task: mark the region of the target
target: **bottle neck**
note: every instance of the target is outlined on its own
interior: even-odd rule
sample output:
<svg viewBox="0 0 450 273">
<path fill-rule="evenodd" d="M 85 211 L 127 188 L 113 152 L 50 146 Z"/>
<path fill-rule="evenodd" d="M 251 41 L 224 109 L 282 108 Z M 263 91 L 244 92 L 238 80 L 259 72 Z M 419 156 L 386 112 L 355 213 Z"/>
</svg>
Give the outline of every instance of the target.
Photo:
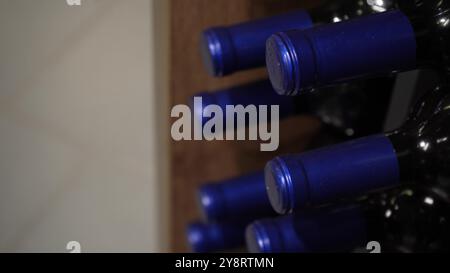
<svg viewBox="0 0 450 273">
<path fill-rule="evenodd" d="M 394 196 L 395 196 L 400 192 L 396 188 L 382 193 L 373 194 L 365 198 L 367 199 L 361 202 L 365 203 L 362 207 L 364 216 L 366 223 L 366 228 L 367 232 L 366 239 L 367 242 L 372 241 L 383 242 L 386 238 L 386 218 L 390 217 L 388 210 L 389 210 L 390 206 L 390 202 Z"/>
<path fill-rule="evenodd" d="M 404 188 L 391 197 L 385 208 L 384 226 L 385 238 L 385 243 L 393 247 L 390 251 L 401 252 L 425 252 L 448 251 L 450 246 L 450 237 L 447 232 L 450 227 L 450 219 L 448 213 L 450 206 L 450 201 L 448 195 L 433 187 L 416 187 L 409 188 Z"/>
<path fill-rule="evenodd" d="M 342 83 L 332 87 L 321 88 L 320 90 L 294 97 L 297 111 L 300 114 L 309 114 L 317 117 L 327 126 L 333 128 L 345 137 L 360 137 L 382 132 L 382 129 L 393 88 L 395 77 L 384 77 L 361 80 L 357 80 L 346 83 Z"/>
<path fill-rule="evenodd" d="M 367 235 L 367 241 L 376 241 L 381 243 L 382 248 L 382 252 L 412 252 L 441 251 L 450 247 L 450 238 L 447 231 L 450 226 L 450 219 L 447 212 L 450 208 L 450 201 L 449 196 L 438 189 L 431 187 L 424 187 L 416 186 L 414 187 L 403 187 L 369 197 L 364 203 L 362 207 L 364 218 L 366 219 Z"/>
<path fill-rule="evenodd" d="M 346 0 L 341 1 L 327 1 L 324 5 L 317 9 L 311 11 L 310 15 L 315 25 L 320 25 L 339 22 L 347 20 L 353 18 L 370 14 L 375 13 L 383 12 L 392 9 L 394 6 L 392 0 L 387 0 L 380 2 L 374 1 Z"/>
<path fill-rule="evenodd" d="M 391 133 L 388 137 L 392 143 L 396 153 L 399 169 L 399 180 L 400 184 L 407 185 L 413 184 L 413 185 L 436 186 L 449 193 L 450 193 L 450 179 L 449 172 L 445 169 L 444 162 L 449 162 L 444 160 L 450 159 L 450 155 L 446 154 L 450 151 L 450 146 L 446 137 L 437 136 L 437 138 L 427 135 L 421 136 L 400 132 Z"/>
<path fill-rule="evenodd" d="M 309 13 L 314 24 L 315 25 L 320 25 L 332 23 L 340 21 L 349 19 L 349 17 L 342 13 L 342 6 L 348 6 L 349 2 L 353 2 L 356 0 L 347 0 L 343 1 L 340 1 L 344 3 L 338 3 L 335 1 L 326 1 L 324 5 L 322 5 L 318 8 L 311 10 Z"/>
<path fill-rule="evenodd" d="M 450 193 L 450 173 L 447 169 L 447 165 L 450 159 L 450 129 L 447 125 L 450 121 L 450 98 L 447 85 L 441 85 L 429 92 L 417 103 L 408 119 L 400 129 L 386 134 L 395 150 L 399 168 L 399 179 L 401 184 L 412 184 L 438 185 Z"/>
<path fill-rule="evenodd" d="M 405 184 L 414 180 L 416 170 L 414 165 L 415 161 L 415 151 L 414 147 L 415 139 L 401 131 L 397 131 L 387 135 L 391 142 L 394 148 L 396 155 L 398 163 L 399 173 L 399 179 L 400 183 Z"/>
<path fill-rule="evenodd" d="M 447 1 L 432 1 L 399 1 L 398 6 L 408 17 L 415 32 L 416 40 L 417 64 L 418 68 L 433 68 L 441 70 L 445 73 L 449 73 L 450 69 L 450 56 L 449 52 L 450 40 L 450 7 Z"/>
</svg>

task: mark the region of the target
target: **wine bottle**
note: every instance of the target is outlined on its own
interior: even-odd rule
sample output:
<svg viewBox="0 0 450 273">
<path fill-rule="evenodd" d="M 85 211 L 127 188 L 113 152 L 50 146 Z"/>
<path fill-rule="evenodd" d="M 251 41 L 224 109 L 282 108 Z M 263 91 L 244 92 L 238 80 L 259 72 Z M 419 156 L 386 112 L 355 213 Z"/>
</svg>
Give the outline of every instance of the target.
<svg viewBox="0 0 450 273">
<path fill-rule="evenodd" d="M 308 115 L 318 117 L 331 133 L 343 136 L 356 137 L 381 132 L 396 77 L 382 77 L 345 83 L 301 96 L 295 97 L 280 96 L 274 92 L 269 80 L 264 80 L 239 86 L 211 92 L 202 92 L 193 97 L 202 99 L 202 104 L 191 103 L 195 117 L 203 125 L 212 118 L 205 117 L 205 109 L 211 105 L 218 105 L 225 114 L 227 105 L 233 106 L 240 105 L 245 107 L 252 105 L 258 107 L 262 105 L 279 105 L 279 118 L 283 119 L 297 115 Z M 223 124 L 226 124 L 226 115 L 223 115 Z M 237 126 L 236 120 L 233 124 Z"/>
<path fill-rule="evenodd" d="M 210 74 L 214 76 L 222 76 L 230 74 L 236 71 L 248 69 L 256 67 L 264 66 L 265 58 L 265 42 L 271 35 L 277 32 L 292 29 L 304 29 L 312 27 L 313 23 L 334 22 L 346 19 L 351 16 L 357 16 L 373 12 L 383 11 L 391 6 L 391 1 L 366 1 L 348 0 L 341 3 L 334 3 L 337 1 L 327 1 L 327 4 L 322 7 L 320 12 L 310 14 L 302 10 L 229 26 L 212 27 L 204 31 L 201 38 L 201 51 L 205 66 Z"/>
<path fill-rule="evenodd" d="M 399 9 L 352 19 L 334 24 L 330 24 L 313 28 L 284 31 L 273 35 L 268 39 L 266 47 L 266 61 L 269 74 L 273 87 L 279 94 L 288 95 L 297 95 L 308 91 L 313 87 L 328 85 L 361 77 L 431 67 L 444 71 L 448 71 L 450 12 L 448 1 L 397 1 Z M 413 2 L 420 3 L 421 6 L 409 4 Z"/>
<path fill-rule="evenodd" d="M 245 230 L 246 224 L 237 222 L 229 223 L 205 223 L 198 221 L 188 225 L 186 232 L 188 244 L 193 252 L 199 253 L 214 252 L 237 249 L 245 245 Z"/>
<path fill-rule="evenodd" d="M 280 213 L 288 213 L 307 206 L 322 204 L 338 199 L 361 195 L 386 188 L 393 188 L 408 184 L 432 185 L 438 182 L 445 193 L 450 193 L 450 169 L 448 163 L 450 159 L 450 127 L 446 125 L 450 120 L 450 94 L 449 85 L 445 83 L 426 94 L 414 108 L 411 115 L 401 128 L 388 133 L 369 136 L 344 143 L 300 154 L 289 155 L 278 157 L 267 163 L 265 170 L 265 180 L 270 202 L 275 210 Z"/>
<path fill-rule="evenodd" d="M 248 69 L 264 65 L 264 48 L 265 42 L 271 34 L 287 29 L 304 29 L 312 26 L 312 22 L 307 12 L 302 10 L 293 12 L 225 27 L 216 27 L 210 28 L 204 31 L 201 38 L 201 52 L 206 69 L 213 76 L 224 76 L 232 73 L 236 71 Z"/>
<path fill-rule="evenodd" d="M 258 253 L 262 253 L 297 252 L 301 253 L 308 252 L 347 252 L 351 251 L 357 247 L 365 246 L 368 242 L 373 241 L 381 242 L 384 237 L 382 222 L 384 209 L 379 203 L 374 204 L 366 203 L 317 209 L 310 211 L 293 214 L 271 219 L 265 219 L 256 221 L 247 227 L 246 232 L 246 242 L 249 252 Z"/>
</svg>

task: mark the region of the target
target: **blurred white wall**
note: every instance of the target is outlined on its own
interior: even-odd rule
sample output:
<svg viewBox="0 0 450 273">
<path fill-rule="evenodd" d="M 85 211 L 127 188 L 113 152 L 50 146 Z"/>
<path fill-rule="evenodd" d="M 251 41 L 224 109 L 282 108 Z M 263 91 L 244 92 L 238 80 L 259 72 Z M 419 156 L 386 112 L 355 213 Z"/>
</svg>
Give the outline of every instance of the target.
<svg viewBox="0 0 450 273">
<path fill-rule="evenodd" d="M 81 6 L 68 6 L 65 0 L 0 0 L 0 252 L 56 251 L 65 253 L 68 241 L 80 241 L 83 252 L 108 251 L 166 251 L 165 185 L 166 153 L 161 131 L 167 117 L 159 112 L 166 101 L 163 83 L 156 81 L 164 78 L 162 70 L 167 66 L 160 63 L 163 52 L 154 53 L 161 44 L 154 41 L 167 27 L 154 23 L 166 9 L 154 10 L 159 5 L 150 0 L 81 0 Z"/>
</svg>

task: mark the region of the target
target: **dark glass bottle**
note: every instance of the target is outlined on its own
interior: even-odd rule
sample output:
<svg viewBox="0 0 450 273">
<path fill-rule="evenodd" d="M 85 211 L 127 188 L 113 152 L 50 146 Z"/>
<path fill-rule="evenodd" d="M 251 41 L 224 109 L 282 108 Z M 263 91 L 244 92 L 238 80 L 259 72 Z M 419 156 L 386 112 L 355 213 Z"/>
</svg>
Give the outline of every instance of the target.
<svg viewBox="0 0 450 273">
<path fill-rule="evenodd" d="M 411 184 L 439 186 L 444 192 L 450 193 L 450 129 L 448 125 L 450 121 L 450 90 L 448 84 L 443 84 L 427 94 L 416 106 L 407 122 L 399 129 L 389 133 L 367 137 L 297 155 L 289 155 L 278 157 L 268 163 L 265 170 L 265 179 L 270 201 L 275 210 L 280 213 L 285 213 L 298 210 L 302 207 L 327 203 L 337 199 L 366 194 L 373 191 Z"/>
<path fill-rule="evenodd" d="M 327 1 L 317 8 L 312 9 L 309 13 L 311 18 L 314 23 L 314 26 L 318 26 L 324 24 L 335 23 L 343 21 L 360 16 L 376 13 L 383 12 L 394 8 L 396 0 L 385 0 L 381 1 L 371 0 L 343 0 L 339 1 Z"/>
<path fill-rule="evenodd" d="M 307 12 L 302 10 L 229 26 L 212 27 L 203 32 L 201 38 L 201 51 L 205 65 L 209 73 L 214 76 L 223 76 L 241 70 L 264 66 L 265 62 L 265 41 L 274 33 L 290 29 L 304 29 L 312 27 L 314 23 L 319 23 L 338 21 L 346 19 L 350 17 L 381 11 L 391 7 L 391 1 L 386 0 L 382 2 L 351 0 L 337 2 L 335 1 L 327 1 L 317 13 L 312 12 L 311 15 Z"/>
<path fill-rule="evenodd" d="M 390 248 L 385 251 L 409 253 L 426 252 L 448 252 L 450 248 L 450 200 L 448 192 L 444 191 L 438 187 L 433 186 L 429 187 L 417 187 L 404 189 L 398 194 L 393 197 L 387 204 L 384 215 L 383 228 L 386 234 L 383 242 Z"/>
<path fill-rule="evenodd" d="M 305 92 L 314 87 L 332 84 L 370 75 L 376 75 L 408 70 L 425 67 L 433 67 L 446 72 L 448 67 L 450 16 L 449 2 L 433 0 L 429 1 L 406 1 L 397 1 L 401 10 L 395 10 L 361 17 L 334 24 L 330 24 L 304 30 L 291 30 L 275 34 L 267 41 L 266 52 L 266 61 L 270 78 L 275 90 L 280 94 L 287 95 L 297 95 Z"/>
<path fill-rule="evenodd" d="M 314 92 L 295 97 L 279 96 L 273 89 L 269 80 L 264 80 L 244 85 L 211 92 L 202 92 L 193 97 L 201 100 L 201 104 L 191 103 L 195 119 L 199 120 L 203 125 L 211 119 L 204 116 L 206 108 L 210 105 L 218 105 L 225 114 L 227 105 L 241 105 L 245 107 L 252 105 L 258 107 L 262 105 L 279 105 L 279 118 L 283 119 L 296 115 L 309 115 L 319 118 L 332 135 L 355 137 L 381 132 L 395 81 L 396 77 L 383 77 L 351 82 L 326 88 L 320 92 Z M 226 124 L 225 119 L 226 115 L 223 115 L 223 124 Z"/>
<path fill-rule="evenodd" d="M 247 249 L 251 252 L 261 253 L 298 252 L 349 252 L 358 247 L 366 246 L 367 243 L 373 241 L 382 242 L 384 235 L 382 223 L 385 202 L 381 202 L 380 198 L 363 202 L 359 204 L 317 209 L 310 211 L 298 213 L 271 219 L 259 220 L 247 227 L 246 234 Z"/>
<path fill-rule="evenodd" d="M 231 223 L 205 223 L 198 221 L 199 222 L 194 222 L 188 225 L 186 232 L 188 244 L 193 252 L 199 253 L 214 252 L 237 249 L 245 245 L 245 236 L 244 236 L 246 224 L 237 222 Z"/>
</svg>

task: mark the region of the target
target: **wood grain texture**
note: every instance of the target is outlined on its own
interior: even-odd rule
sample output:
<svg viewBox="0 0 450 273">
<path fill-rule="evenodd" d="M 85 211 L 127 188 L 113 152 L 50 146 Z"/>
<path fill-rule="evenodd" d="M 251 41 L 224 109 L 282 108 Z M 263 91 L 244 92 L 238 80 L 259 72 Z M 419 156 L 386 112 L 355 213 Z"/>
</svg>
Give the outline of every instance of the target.
<svg viewBox="0 0 450 273">
<path fill-rule="evenodd" d="M 195 196 L 195 191 L 201 183 L 220 180 L 262 168 L 267 160 L 280 153 L 299 151 L 303 149 L 311 137 L 317 133 L 320 125 L 316 120 L 304 117 L 297 117 L 282 122 L 280 126 L 281 147 L 277 153 L 265 153 L 259 152 L 259 142 L 243 142 L 217 141 L 213 142 L 199 141 L 185 141 L 179 142 L 171 141 L 171 231 L 171 251 L 187 251 L 185 229 L 188 222 L 199 218 Z M 204 90 L 214 90 L 220 88 L 239 84 L 266 77 L 265 69 L 260 69 L 242 72 L 223 78 L 213 78 L 208 75 L 203 67 L 198 48 L 199 38 L 201 31 L 208 27 L 216 25 L 226 25 L 279 13 L 295 8 L 311 6 L 313 1 L 285 0 L 171 0 L 170 14 L 171 18 L 171 34 L 170 102 L 171 106 L 182 103 L 186 104 L 190 96 Z M 304 3 L 311 2 L 310 6 Z M 171 124 L 175 121 L 171 119 Z"/>
</svg>

